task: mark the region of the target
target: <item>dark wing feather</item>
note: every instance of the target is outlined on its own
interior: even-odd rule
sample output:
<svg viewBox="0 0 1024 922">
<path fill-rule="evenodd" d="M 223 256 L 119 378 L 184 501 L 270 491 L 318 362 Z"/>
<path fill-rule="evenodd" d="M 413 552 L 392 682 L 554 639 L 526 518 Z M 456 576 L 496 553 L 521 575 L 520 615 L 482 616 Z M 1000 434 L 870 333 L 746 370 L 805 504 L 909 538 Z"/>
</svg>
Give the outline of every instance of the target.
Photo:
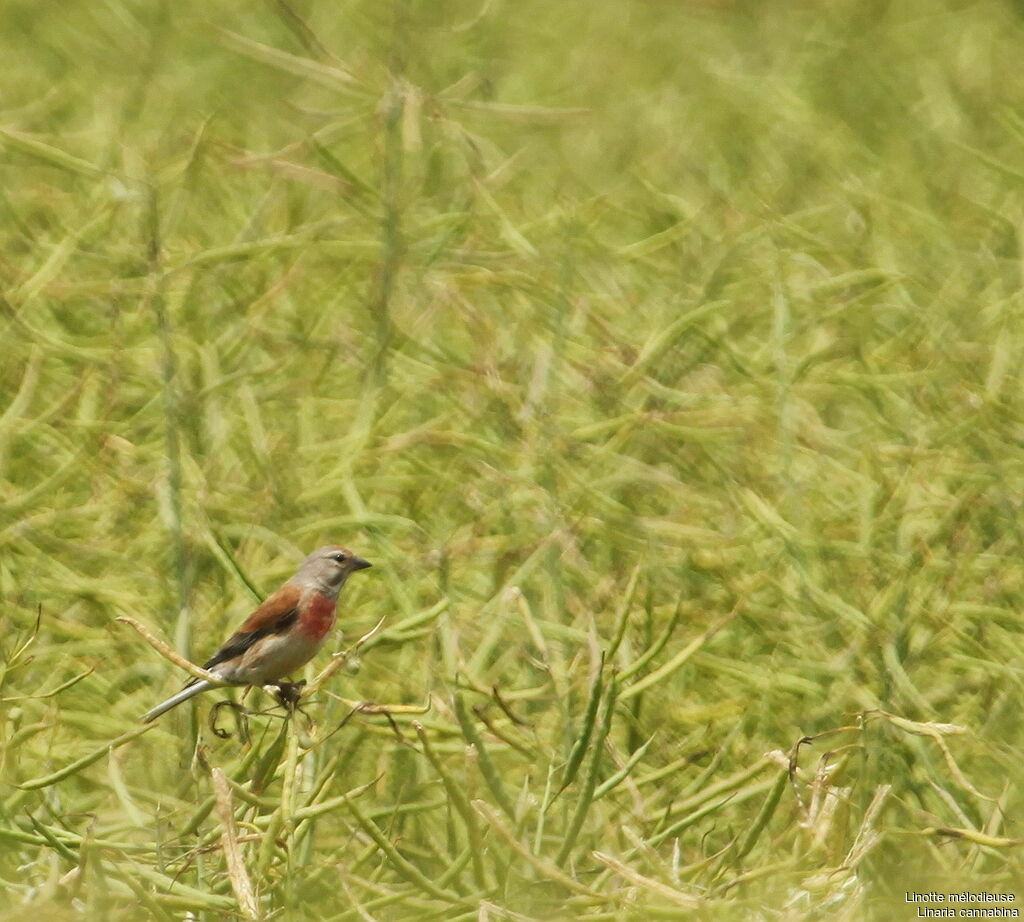
<svg viewBox="0 0 1024 922">
<path fill-rule="evenodd" d="M 251 631 L 240 631 L 231 636 L 212 658 L 203 665 L 203 669 L 209 669 L 223 662 L 227 661 L 243 654 L 260 639 L 272 635 L 284 632 L 297 622 L 299 615 L 297 607 L 282 613 L 276 621 Z"/>
</svg>

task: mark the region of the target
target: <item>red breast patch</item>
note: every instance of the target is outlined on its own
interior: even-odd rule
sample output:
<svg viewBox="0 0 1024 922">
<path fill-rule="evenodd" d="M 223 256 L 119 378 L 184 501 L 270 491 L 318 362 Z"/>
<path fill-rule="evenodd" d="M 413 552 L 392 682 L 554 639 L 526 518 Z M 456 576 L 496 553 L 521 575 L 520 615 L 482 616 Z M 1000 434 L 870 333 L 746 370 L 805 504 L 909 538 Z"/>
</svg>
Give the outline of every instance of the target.
<svg viewBox="0 0 1024 922">
<path fill-rule="evenodd" d="M 337 602 L 317 593 L 312 596 L 302 615 L 300 624 L 302 632 L 318 640 L 322 640 L 332 628 L 335 621 Z"/>
</svg>

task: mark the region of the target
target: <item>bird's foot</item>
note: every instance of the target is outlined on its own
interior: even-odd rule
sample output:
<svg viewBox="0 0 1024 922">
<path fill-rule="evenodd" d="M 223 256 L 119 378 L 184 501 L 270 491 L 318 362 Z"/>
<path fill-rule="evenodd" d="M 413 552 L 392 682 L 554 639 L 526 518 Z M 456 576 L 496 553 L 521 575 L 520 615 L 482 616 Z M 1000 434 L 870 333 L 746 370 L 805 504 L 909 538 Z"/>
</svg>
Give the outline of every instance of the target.
<svg viewBox="0 0 1024 922">
<path fill-rule="evenodd" d="M 297 709 L 298 704 L 301 699 L 302 688 L 307 684 L 304 679 L 294 683 L 284 682 L 271 683 L 276 690 L 276 696 L 281 705 L 290 711 Z"/>
</svg>

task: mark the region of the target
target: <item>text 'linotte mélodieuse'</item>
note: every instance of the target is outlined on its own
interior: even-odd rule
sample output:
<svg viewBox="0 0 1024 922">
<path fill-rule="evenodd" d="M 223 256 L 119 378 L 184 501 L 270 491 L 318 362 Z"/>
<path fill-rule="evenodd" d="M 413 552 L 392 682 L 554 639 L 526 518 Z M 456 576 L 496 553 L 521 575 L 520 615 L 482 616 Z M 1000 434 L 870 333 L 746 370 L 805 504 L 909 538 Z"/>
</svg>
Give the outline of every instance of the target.
<svg viewBox="0 0 1024 922">
<path fill-rule="evenodd" d="M 1019 911 L 1016 907 L 1007 905 L 1015 902 L 1016 898 L 1015 893 L 991 892 L 973 892 L 967 891 L 946 893 L 934 891 L 921 892 L 907 891 L 905 895 L 905 902 L 918 904 L 916 918 L 1019 918 Z M 967 906 L 967 903 L 988 905 L 979 906 L 975 905 Z"/>
</svg>

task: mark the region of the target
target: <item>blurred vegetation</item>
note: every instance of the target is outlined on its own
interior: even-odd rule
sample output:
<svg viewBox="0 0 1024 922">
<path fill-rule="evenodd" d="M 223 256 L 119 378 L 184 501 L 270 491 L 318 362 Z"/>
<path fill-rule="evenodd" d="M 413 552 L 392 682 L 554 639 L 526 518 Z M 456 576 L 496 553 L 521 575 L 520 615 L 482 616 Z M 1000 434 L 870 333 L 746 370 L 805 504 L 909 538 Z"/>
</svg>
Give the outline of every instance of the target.
<svg viewBox="0 0 1024 922">
<path fill-rule="evenodd" d="M 1010 2 L 519 2 L 35 3 L 7 0 L 0 13 L 5 74 L 0 117 L 0 650 L 0 911 L 5 919 L 817 919 L 911 918 L 906 889 L 1021 892 L 1019 730 L 1024 653 L 1019 612 L 1024 584 L 1021 226 L 1024 171 L 1023 7 Z M 182 676 L 114 618 L 139 617 L 200 662 L 305 553 L 327 540 L 349 544 L 377 565 L 343 593 L 341 649 L 385 616 L 384 629 L 291 721 L 260 691 L 244 699 L 259 715 L 232 717 L 211 693 L 142 732 L 137 716 L 176 688 Z M 424 708 L 356 710 L 354 701 Z"/>
</svg>

